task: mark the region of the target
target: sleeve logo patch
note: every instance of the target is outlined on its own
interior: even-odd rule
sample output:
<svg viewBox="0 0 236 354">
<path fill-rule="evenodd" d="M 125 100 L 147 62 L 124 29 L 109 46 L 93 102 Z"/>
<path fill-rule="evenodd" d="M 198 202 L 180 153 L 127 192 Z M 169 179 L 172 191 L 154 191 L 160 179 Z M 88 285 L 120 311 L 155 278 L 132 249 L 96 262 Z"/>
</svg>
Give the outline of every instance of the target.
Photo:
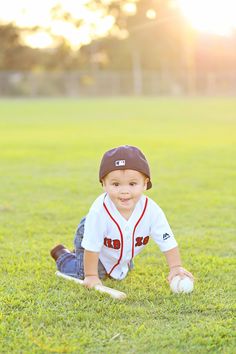
<svg viewBox="0 0 236 354">
<path fill-rule="evenodd" d="M 117 160 L 116 162 L 115 160 L 115 165 L 116 167 L 125 166 L 126 162 L 125 160 Z"/>
<path fill-rule="evenodd" d="M 164 233 L 166 234 L 163 234 L 163 239 L 164 241 L 171 237 L 168 233 Z"/>
</svg>

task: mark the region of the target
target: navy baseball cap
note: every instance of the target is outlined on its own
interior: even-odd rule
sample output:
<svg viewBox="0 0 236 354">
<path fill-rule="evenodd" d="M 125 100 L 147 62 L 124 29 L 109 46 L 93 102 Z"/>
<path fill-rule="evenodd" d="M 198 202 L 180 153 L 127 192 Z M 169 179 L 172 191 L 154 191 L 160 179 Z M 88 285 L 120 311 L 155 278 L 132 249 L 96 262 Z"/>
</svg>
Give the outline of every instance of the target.
<svg viewBox="0 0 236 354">
<path fill-rule="evenodd" d="M 147 189 L 151 189 L 152 185 L 150 178 L 150 170 L 149 165 L 144 155 L 141 150 L 136 147 L 127 145 L 123 145 L 112 149 L 108 151 L 104 154 L 100 164 L 99 175 L 99 180 L 102 184 L 102 179 L 109 173 L 116 170 L 123 170 L 128 169 L 135 170 L 142 173 L 147 176 L 149 180 L 147 184 Z"/>
</svg>

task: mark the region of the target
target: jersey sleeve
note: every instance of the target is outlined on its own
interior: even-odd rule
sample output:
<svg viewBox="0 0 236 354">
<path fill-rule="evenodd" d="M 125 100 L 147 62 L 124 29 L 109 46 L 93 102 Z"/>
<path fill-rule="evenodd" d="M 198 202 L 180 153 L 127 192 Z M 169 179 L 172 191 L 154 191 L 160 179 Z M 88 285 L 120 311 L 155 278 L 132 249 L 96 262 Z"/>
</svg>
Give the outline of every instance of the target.
<svg viewBox="0 0 236 354">
<path fill-rule="evenodd" d="M 101 214 L 97 211 L 93 210 L 91 212 L 91 209 L 86 217 L 84 233 L 83 239 L 81 244 L 83 248 L 89 251 L 96 252 L 100 252 L 101 248 L 102 248 L 104 240 L 105 228 L 104 219 Z"/>
<path fill-rule="evenodd" d="M 164 213 L 160 207 L 157 204 L 153 203 L 151 217 L 151 233 L 150 231 L 151 236 L 159 247 L 162 252 L 165 252 L 169 250 L 178 246 L 178 245 L 174 237 L 174 235 L 171 229 Z"/>
</svg>

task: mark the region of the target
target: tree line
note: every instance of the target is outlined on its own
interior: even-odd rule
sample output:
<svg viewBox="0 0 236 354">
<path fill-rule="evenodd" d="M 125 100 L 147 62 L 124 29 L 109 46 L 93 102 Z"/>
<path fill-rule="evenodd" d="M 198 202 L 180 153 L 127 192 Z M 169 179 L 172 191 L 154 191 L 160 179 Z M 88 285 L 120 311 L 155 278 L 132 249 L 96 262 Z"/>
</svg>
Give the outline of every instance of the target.
<svg viewBox="0 0 236 354">
<path fill-rule="evenodd" d="M 95 35 L 90 44 L 84 45 L 76 51 L 72 49 L 69 42 L 62 36 L 57 39 L 57 44 L 53 48 L 37 49 L 27 46 L 22 40 L 25 30 L 12 24 L 0 24 L 0 71 L 62 71 L 85 70 L 136 70 L 159 71 L 173 73 L 187 70 L 194 72 L 219 72 L 236 70 L 236 33 L 229 37 L 206 34 L 201 34 L 193 30 L 183 17 L 177 8 L 170 6 L 171 2 L 167 0 L 156 1 L 152 0 L 140 0 L 136 2 L 137 10 L 132 16 L 121 10 L 126 1 L 115 1 L 106 2 L 99 0 L 95 0 L 88 3 L 92 10 L 99 9 L 104 9 L 104 15 L 111 14 L 115 20 L 113 30 L 109 31 L 106 36 L 99 38 Z M 52 17 L 73 23 L 78 28 L 83 25 L 83 21 L 79 21 L 57 5 L 52 12 Z M 147 12 L 151 9 L 156 13 L 156 17 L 147 18 Z M 33 32 L 39 28 L 26 29 Z"/>
</svg>

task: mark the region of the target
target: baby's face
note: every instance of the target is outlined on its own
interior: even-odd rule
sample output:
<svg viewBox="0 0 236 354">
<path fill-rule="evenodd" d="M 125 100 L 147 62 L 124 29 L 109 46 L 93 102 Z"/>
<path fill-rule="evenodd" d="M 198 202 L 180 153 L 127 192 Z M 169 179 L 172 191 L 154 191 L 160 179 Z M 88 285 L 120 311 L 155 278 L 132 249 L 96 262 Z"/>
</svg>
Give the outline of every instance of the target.
<svg viewBox="0 0 236 354">
<path fill-rule="evenodd" d="M 136 204 L 140 198 L 142 194 L 147 187 L 147 183 L 149 179 L 141 173 L 136 170 L 119 170 L 113 171 L 106 175 L 103 181 L 103 187 L 105 191 L 106 191 L 118 210 L 122 213 L 127 213 L 132 212 Z"/>
</svg>

